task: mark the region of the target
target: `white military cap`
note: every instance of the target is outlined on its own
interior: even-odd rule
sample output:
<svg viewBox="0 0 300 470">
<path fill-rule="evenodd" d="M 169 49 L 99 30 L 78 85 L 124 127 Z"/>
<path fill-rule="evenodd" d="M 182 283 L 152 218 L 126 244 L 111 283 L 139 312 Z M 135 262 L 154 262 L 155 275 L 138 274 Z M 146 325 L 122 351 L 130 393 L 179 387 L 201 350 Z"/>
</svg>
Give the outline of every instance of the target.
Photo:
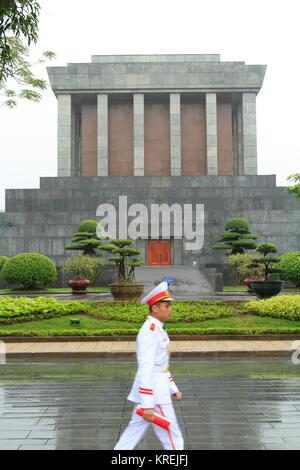
<svg viewBox="0 0 300 470">
<path fill-rule="evenodd" d="M 175 300 L 170 296 L 168 289 L 168 285 L 167 282 L 161 282 L 161 283 L 149 292 L 146 296 L 141 299 L 141 304 L 145 304 L 147 303 L 150 307 L 156 303 L 160 301 L 171 301 Z"/>
</svg>

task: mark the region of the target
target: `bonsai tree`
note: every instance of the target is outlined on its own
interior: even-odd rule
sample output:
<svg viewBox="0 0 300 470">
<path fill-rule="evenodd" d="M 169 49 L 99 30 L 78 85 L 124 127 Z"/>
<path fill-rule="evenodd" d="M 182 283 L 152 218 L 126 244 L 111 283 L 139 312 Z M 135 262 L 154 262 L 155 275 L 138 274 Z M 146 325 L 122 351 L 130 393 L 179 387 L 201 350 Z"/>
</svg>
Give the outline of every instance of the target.
<svg viewBox="0 0 300 470">
<path fill-rule="evenodd" d="M 101 249 L 115 255 L 108 260 L 114 262 L 117 268 L 117 283 L 135 282 L 135 267 L 143 265 L 144 264 L 135 257 L 140 254 L 138 250 L 131 247 L 133 241 L 126 239 L 117 239 L 109 241 L 111 242 L 101 246 Z"/>
<path fill-rule="evenodd" d="M 103 269 L 103 265 L 102 261 L 98 258 L 93 256 L 89 256 L 73 254 L 68 257 L 65 261 L 62 267 L 62 272 L 65 274 L 70 274 L 73 279 L 80 280 L 87 279 L 94 283 L 95 281 L 100 275 Z"/>
<path fill-rule="evenodd" d="M 281 273 L 282 271 L 281 269 L 277 269 L 273 268 L 273 264 L 279 263 L 280 259 L 281 258 L 270 256 L 269 255 L 278 251 L 275 245 L 271 243 L 264 243 L 256 247 L 256 251 L 257 251 L 262 255 L 250 263 L 249 268 L 257 268 L 262 265 L 263 271 L 264 280 L 267 281 L 270 279 L 270 274 Z"/>
<path fill-rule="evenodd" d="M 83 220 L 79 225 L 74 235 L 73 234 L 72 244 L 65 247 L 66 250 L 83 250 L 83 255 L 96 256 L 96 252 L 95 250 L 100 248 L 102 244 L 101 239 L 97 235 L 96 231 L 98 223 L 96 220 Z"/>
<path fill-rule="evenodd" d="M 257 240 L 258 236 L 250 232 L 250 228 L 248 223 L 245 219 L 241 218 L 233 218 L 228 221 L 225 225 L 225 232 L 219 236 L 216 243 L 212 247 L 213 249 L 224 250 L 231 250 L 229 254 L 232 255 L 240 253 L 240 254 L 244 254 L 246 249 L 251 250 L 256 248 L 256 243 L 252 240 Z"/>
<path fill-rule="evenodd" d="M 294 195 L 299 202 L 300 202 L 300 173 L 295 173 L 297 174 L 290 175 L 287 179 L 295 183 L 293 186 L 289 186 L 286 190 L 288 193 Z"/>
<path fill-rule="evenodd" d="M 288 252 L 282 255 L 278 264 L 277 267 L 282 270 L 282 279 L 286 281 L 291 281 L 297 286 L 295 287 L 300 287 L 300 251 L 296 252 Z"/>
</svg>

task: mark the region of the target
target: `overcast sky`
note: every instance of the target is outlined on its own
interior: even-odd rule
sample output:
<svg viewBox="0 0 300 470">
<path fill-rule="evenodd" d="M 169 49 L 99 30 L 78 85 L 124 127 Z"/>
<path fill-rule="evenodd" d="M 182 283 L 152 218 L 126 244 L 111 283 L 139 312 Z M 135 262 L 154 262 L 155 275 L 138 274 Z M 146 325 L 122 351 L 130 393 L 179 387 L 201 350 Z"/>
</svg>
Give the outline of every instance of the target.
<svg viewBox="0 0 300 470">
<path fill-rule="evenodd" d="M 299 0 L 204 0 L 105 0 L 86 0 L 82 1 L 66 0 L 40 0 L 42 9 L 38 44 L 31 48 L 31 60 L 35 61 L 43 50 L 53 50 L 57 55 L 57 60 L 48 64 L 62 66 L 72 62 L 89 62 L 93 54 L 169 54 L 220 53 L 223 61 L 244 61 L 248 64 L 268 64 L 264 85 L 257 98 L 258 174 L 277 174 L 277 186 L 287 185 L 286 176 L 299 171 L 300 140 L 299 125 L 300 100 L 299 85 L 300 66 L 299 61 L 300 28 L 299 23 Z M 49 86 L 40 104 L 19 104 L 18 109 L 8 110 L 0 107 L 0 209 L 4 209 L 4 188 L 38 188 L 40 176 L 56 176 L 57 167 L 56 160 L 56 99 Z M 47 77 L 44 67 L 38 67 L 35 73 Z"/>
</svg>

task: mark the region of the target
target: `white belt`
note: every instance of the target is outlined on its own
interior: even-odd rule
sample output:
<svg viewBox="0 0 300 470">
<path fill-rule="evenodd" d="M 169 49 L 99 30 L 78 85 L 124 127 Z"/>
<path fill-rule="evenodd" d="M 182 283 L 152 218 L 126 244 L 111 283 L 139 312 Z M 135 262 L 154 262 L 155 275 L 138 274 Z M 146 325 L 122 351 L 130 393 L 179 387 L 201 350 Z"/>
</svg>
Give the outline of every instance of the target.
<svg viewBox="0 0 300 470">
<path fill-rule="evenodd" d="M 154 371 L 157 372 L 168 372 L 169 366 L 170 365 L 154 365 Z"/>
</svg>

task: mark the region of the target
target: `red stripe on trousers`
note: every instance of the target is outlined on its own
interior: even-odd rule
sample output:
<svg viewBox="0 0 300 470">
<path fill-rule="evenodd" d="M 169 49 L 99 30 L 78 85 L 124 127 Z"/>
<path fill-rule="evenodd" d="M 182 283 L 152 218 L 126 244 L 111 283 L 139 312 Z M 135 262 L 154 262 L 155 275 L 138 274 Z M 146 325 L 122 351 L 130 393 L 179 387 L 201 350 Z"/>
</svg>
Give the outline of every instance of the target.
<svg viewBox="0 0 300 470">
<path fill-rule="evenodd" d="M 172 437 L 170 430 L 167 431 L 171 442 L 172 448 L 174 450 L 176 450 Z M 165 416 L 165 415 L 161 406 L 162 405 L 158 405 L 159 408 L 161 412 L 162 416 L 166 417 Z"/>
</svg>

